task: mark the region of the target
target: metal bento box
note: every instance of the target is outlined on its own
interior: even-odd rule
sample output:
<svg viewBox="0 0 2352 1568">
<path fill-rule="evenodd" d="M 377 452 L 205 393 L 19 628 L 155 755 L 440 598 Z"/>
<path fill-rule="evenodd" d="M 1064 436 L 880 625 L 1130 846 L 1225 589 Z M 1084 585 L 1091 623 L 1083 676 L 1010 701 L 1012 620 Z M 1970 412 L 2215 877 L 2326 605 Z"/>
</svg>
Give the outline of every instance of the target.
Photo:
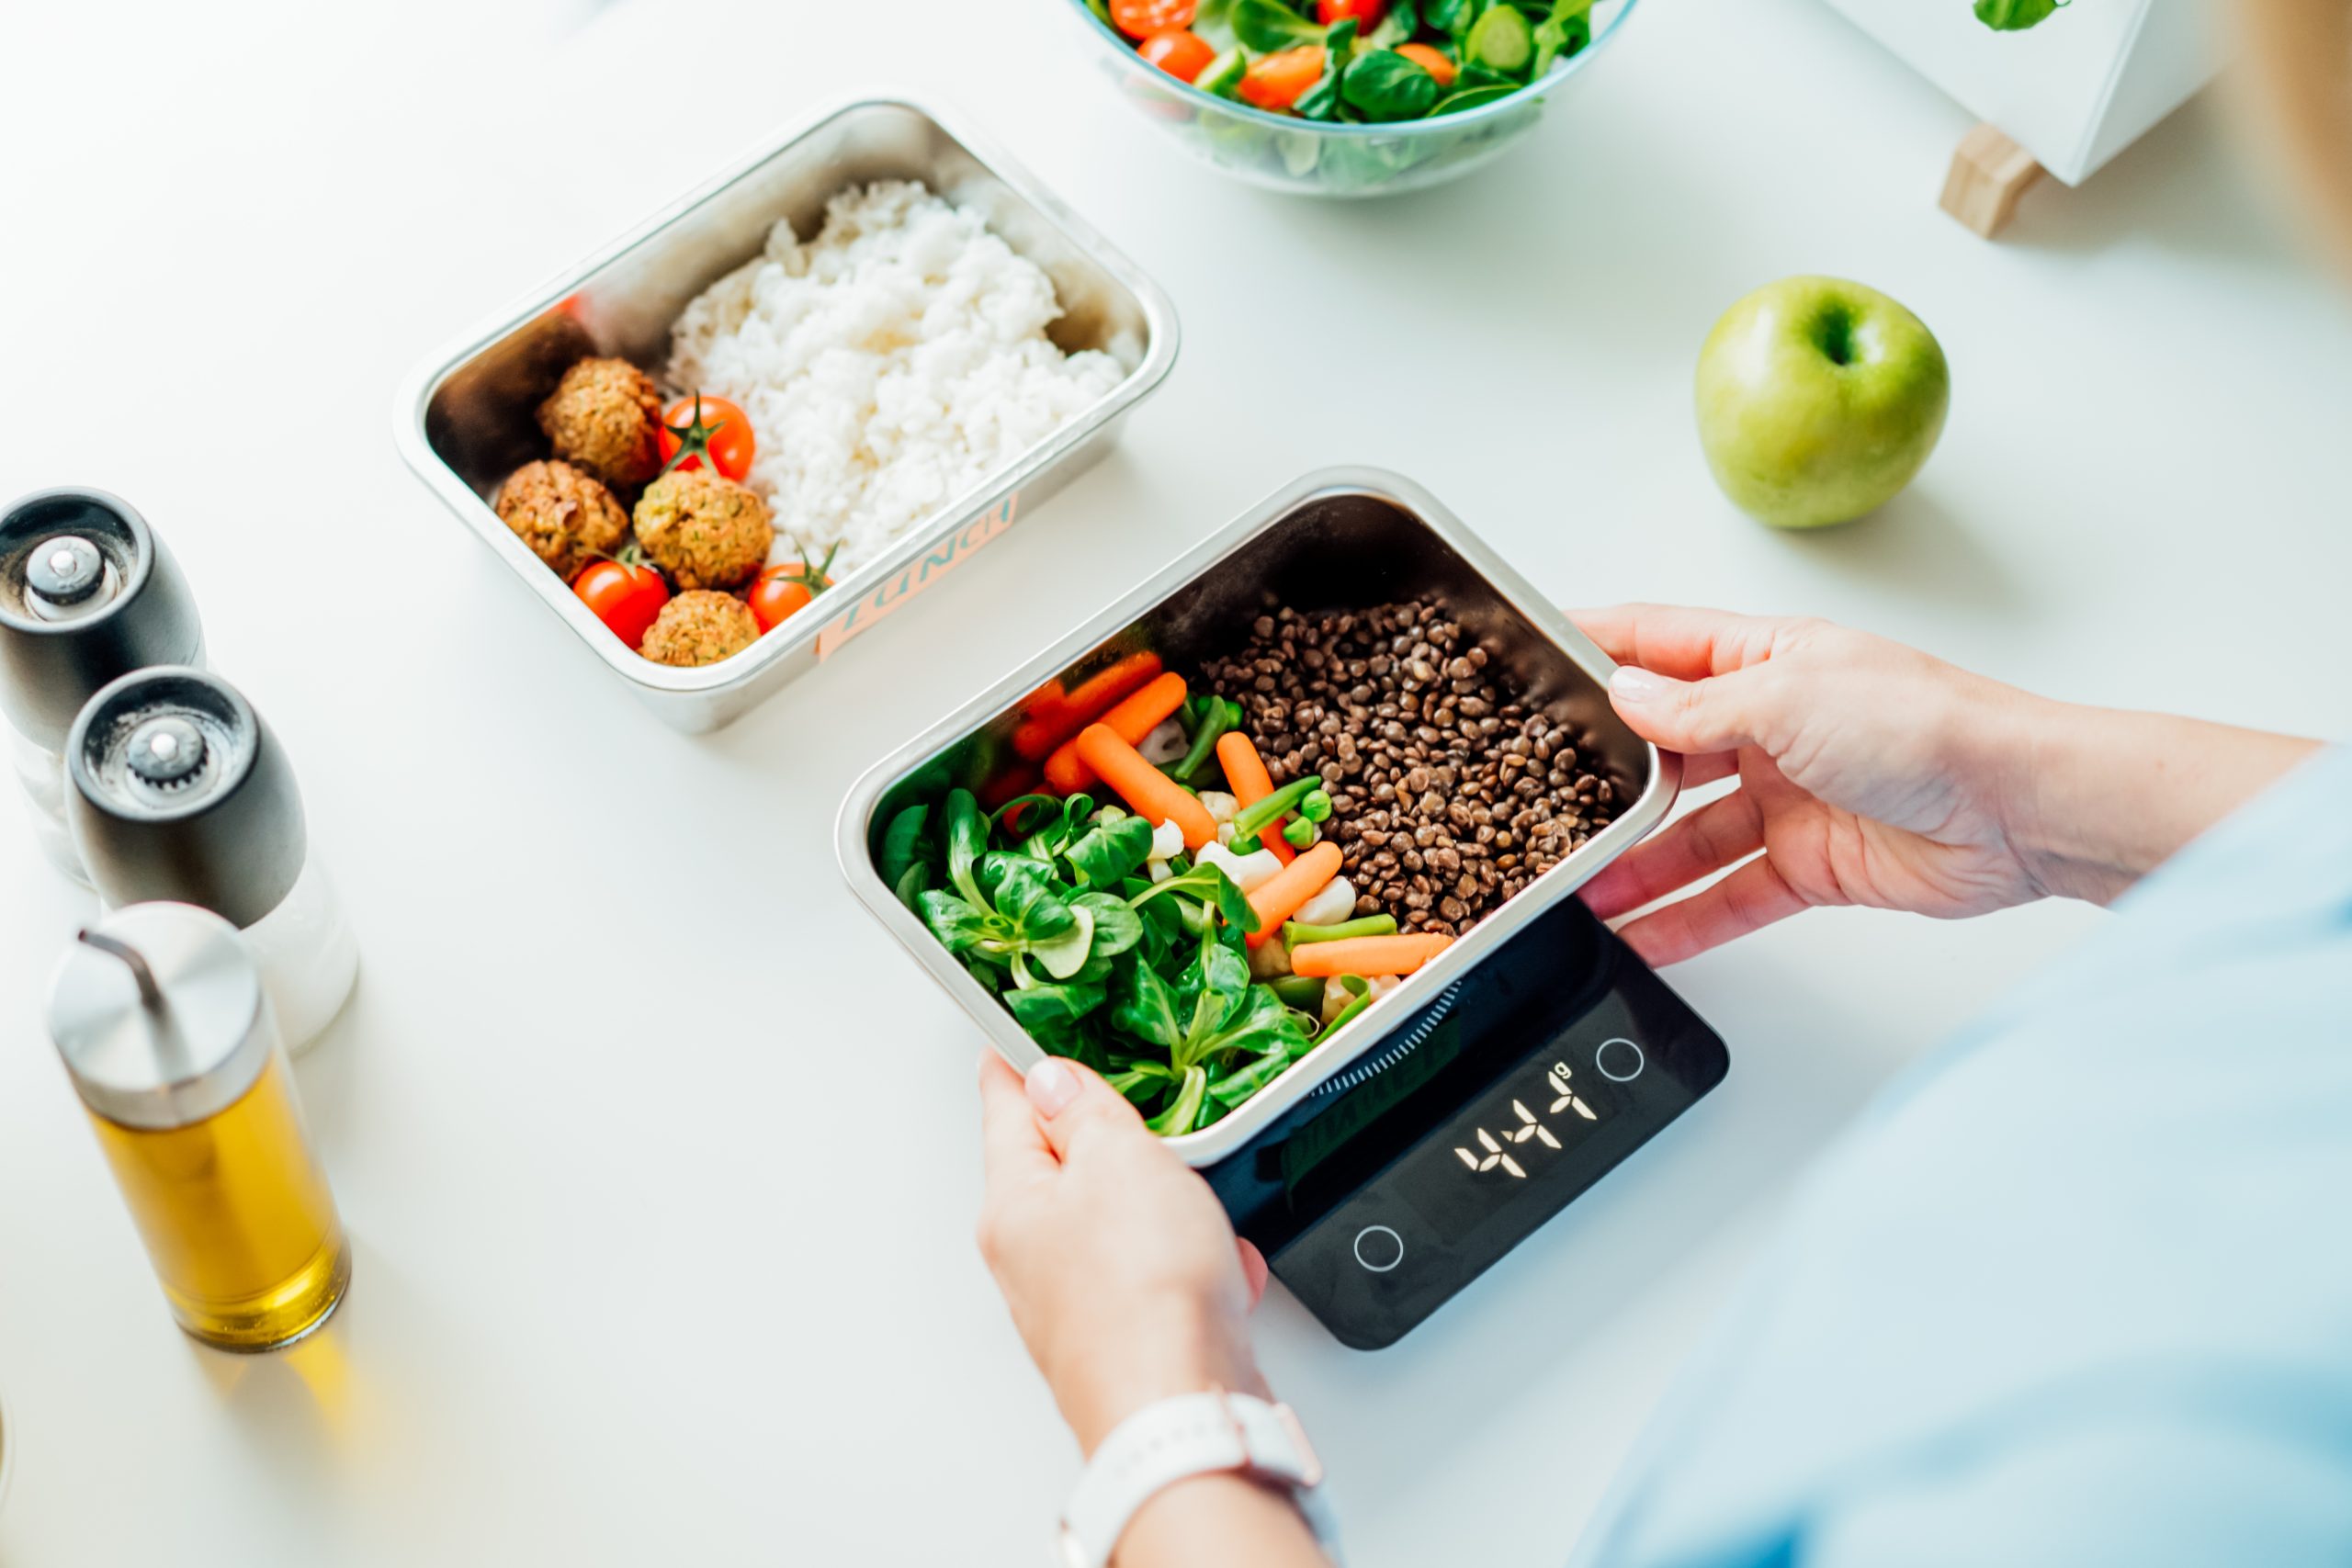
<svg viewBox="0 0 2352 1568">
<path fill-rule="evenodd" d="M 829 109 L 797 126 L 412 373 L 397 399 L 397 442 L 407 465 L 628 684 L 673 727 L 690 733 L 717 729 L 828 658 L 946 574 L 1108 449 L 1126 414 L 1165 378 L 1178 352 L 1178 324 L 1169 299 L 1151 281 L 1024 173 L 944 112 L 903 98 L 868 98 Z M 666 356 L 670 326 L 691 299 L 760 252 L 774 223 L 786 218 L 804 237 L 814 232 L 829 198 L 853 185 L 909 178 L 981 215 L 993 231 L 1050 277 L 1063 312 L 1048 334 L 1064 352 L 1102 349 L 1125 367 L 1125 377 L 1093 406 L 925 520 L 883 557 L 846 575 L 814 605 L 733 657 L 700 668 L 673 668 L 642 658 L 610 631 L 495 515 L 490 499 L 508 473 L 548 451 L 534 412 L 573 361 L 594 353 L 654 366 Z"/>
<path fill-rule="evenodd" d="M 837 850 L 854 892 L 960 1004 L 1009 1062 L 1024 1070 L 1044 1054 L 1005 1008 L 949 953 L 884 882 L 876 864 L 888 822 L 900 807 L 958 784 L 979 791 L 1010 762 L 1012 736 L 1033 693 L 1115 657 L 1152 649 L 1170 669 L 1187 670 L 1239 644 L 1271 592 L 1304 611 L 1426 596 L 1459 620 L 1524 687 L 1523 703 L 1567 728 L 1623 805 L 1619 816 L 1361 1015 L 1346 1032 L 1313 1049 L 1257 1094 L 1211 1126 L 1167 1140 L 1191 1166 L 1220 1160 L 1385 1038 L 1545 909 L 1571 893 L 1665 818 L 1679 789 L 1681 760 L 1642 740 L 1613 712 L 1605 691 L 1614 662 L 1460 521 L 1415 483 L 1379 469 L 1347 468 L 1315 472 L 1284 488 L 874 767 L 851 789 L 837 823 Z"/>
</svg>

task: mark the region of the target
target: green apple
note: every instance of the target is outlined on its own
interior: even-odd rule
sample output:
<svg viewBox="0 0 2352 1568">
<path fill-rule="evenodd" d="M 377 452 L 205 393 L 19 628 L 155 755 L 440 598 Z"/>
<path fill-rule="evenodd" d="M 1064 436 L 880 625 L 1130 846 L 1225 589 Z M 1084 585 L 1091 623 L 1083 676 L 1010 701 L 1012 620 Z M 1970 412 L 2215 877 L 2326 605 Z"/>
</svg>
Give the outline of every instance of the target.
<svg viewBox="0 0 2352 1568">
<path fill-rule="evenodd" d="M 1731 500 L 1759 521 L 1788 529 L 1822 526 L 1859 518 L 1892 499 L 1915 477 L 1937 444 L 1949 409 L 1951 380 L 1947 360 L 1935 337 L 1915 314 L 1889 297 L 1855 282 L 1801 275 L 1765 286 L 1737 302 L 1715 323 L 1700 355 L 1696 380 L 1696 408 L 1702 442 L 1715 480 Z"/>
</svg>

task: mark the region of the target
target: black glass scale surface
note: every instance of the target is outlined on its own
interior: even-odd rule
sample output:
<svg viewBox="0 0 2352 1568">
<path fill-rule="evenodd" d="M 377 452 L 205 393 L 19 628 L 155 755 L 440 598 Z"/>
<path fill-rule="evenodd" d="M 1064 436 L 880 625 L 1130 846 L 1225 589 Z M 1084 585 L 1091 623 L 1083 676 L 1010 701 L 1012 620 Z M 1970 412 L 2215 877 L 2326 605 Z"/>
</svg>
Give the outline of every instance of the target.
<svg viewBox="0 0 2352 1568">
<path fill-rule="evenodd" d="M 1370 1350 L 1393 1344 L 1688 1109 L 1724 1077 L 1729 1062 L 1721 1038 L 1577 899 L 1564 898 L 1243 1148 L 1203 1171 L 1242 1234 L 1262 1249 L 1274 1273 L 1343 1344 Z"/>
</svg>

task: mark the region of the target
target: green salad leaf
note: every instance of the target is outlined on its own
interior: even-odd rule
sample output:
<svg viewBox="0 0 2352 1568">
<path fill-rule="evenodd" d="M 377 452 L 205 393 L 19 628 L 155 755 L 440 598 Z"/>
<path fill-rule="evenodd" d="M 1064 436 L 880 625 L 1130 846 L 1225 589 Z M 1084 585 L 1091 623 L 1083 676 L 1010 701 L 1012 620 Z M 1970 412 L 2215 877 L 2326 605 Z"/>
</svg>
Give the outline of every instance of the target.
<svg viewBox="0 0 2352 1568">
<path fill-rule="evenodd" d="M 1974 0 L 1973 15 L 1990 29 L 2002 31 L 2022 31 L 2037 26 L 2067 4 L 2069 0 Z"/>
<path fill-rule="evenodd" d="M 1199 0 L 1190 29 L 1221 55 L 1235 51 L 1240 42 L 1235 29 L 1234 16 L 1237 0 Z"/>
<path fill-rule="evenodd" d="M 1389 49 L 1378 49 L 1357 56 L 1344 70 L 1340 90 L 1345 100 L 1362 111 L 1368 121 L 1387 121 L 1417 118 L 1427 115 L 1442 95 L 1436 78 L 1417 62 Z"/>
<path fill-rule="evenodd" d="M 1259 923 L 1247 897 L 1222 869 L 1176 855 L 1165 869 L 1150 863 L 1153 826 L 1138 816 L 1079 796 L 1023 795 L 986 813 L 969 790 L 955 788 L 894 814 L 876 851 L 876 866 L 929 930 L 1042 1048 L 1102 1071 L 1157 1130 L 1172 1136 L 1215 1123 L 1312 1048 L 1321 982 L 1289 976 L 1273 982 L 1254 979 L 1245 940 Z M 1238 705 L 1211 696 L 1180 710 L 1190 747 L 1215 771 L 1214 740 L 1241 720 Z M 1344 45 L 1353 24 L 1336 30 Z"/>
<path fill-rule="evenodd" d="M 901 901 L 912 909 L 933 872 L 932 848 L 925 830 L 930 818 L 931 806 L 920 803 L 899 810 L 886 829 L 884 842 L 876 861 L 877 873 Z"/>
<path fill-rule="evenodd" d="M 1257 931 L 1258 919 L 1241 890 L 1221 868 L 1202 863 L 1157 884 L 1129 901 L 1139 909 L 1150 900 L 1179 895 L 1212 905 L 1227 924 L 1247 934 Z"/>
<path fill-rule="evenodd" d="M 1238 43 L 1250 50 L 1266 52 L 1324 41 L 1325 28 L 1277 0 L 1231 0 L 1229 23 Z"/>
<path fill-rule="evenodd" d="M 1065 855 L 1082 885 L 1102 888 L 1114 886 L 1146 864 L 1151 848 L 1153 826 L 1139 817 L 1128 816 L 1096 826 L 1068 847 Z"/>
<path fill-rule="evenodd" d="M 1593 0 L 1558 0 L 1545 18 L 1534 30 L 1535 55 L 1529 73 L 1531 81 L 1542 78 L 1560 58 L 1573 56 L 1589 44 L 1591 36 L 1589 13 Z"/>
<path fill-rule="evenodd" d="M 1396 0 L 1361 47 L 1367 49 L 1392 49 L 1397 44 L 1411 41 L 1419 28 L 1419 19 L 1415 0 Z"/>
<path fill-rule="evenodd" d="M 1341 101 L 1340 85 L 1359 28 L 1355 17 L 1344 17 L 1323 31 L 1324 66 L 1320 79 L 1297 99 L 1292 109 L 1301 118 L 1312 120 L 1330 120 L 1337 118 Z"/>
<path fill-rule="evenodd" d="M 1423 0 L 1421 7 L 1422 19 L 1429 28 L 1453 35 L 1457 45 L 1475 21 L 1480 8 L 1478 0 Z"/>
<path fill-rule="evenodd" d="M 1147 1125 L 1156 1134 L 1165 1136 L 1177 1135 L 1193 1130 L 1202 1111 L 1207 1089 L 1207 1074 L 1198 1066 L 1185 1069 L 1176 1099 L 1161 1112 L 1147 1119 Z"/>
</svg>

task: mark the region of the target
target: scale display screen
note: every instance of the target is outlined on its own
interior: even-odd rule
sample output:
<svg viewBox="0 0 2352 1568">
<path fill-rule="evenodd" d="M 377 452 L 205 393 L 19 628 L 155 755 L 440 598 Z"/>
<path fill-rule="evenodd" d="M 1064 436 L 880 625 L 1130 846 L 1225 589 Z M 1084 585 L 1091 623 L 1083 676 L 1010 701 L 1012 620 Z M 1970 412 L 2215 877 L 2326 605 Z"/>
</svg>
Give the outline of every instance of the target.
<svg viewBox="0 0 2352 1568">
<path fill-rule="evenodd" d="M 1633 1108 L 1589 1062 L 1581 1074 L 1565 1055 L 1546 1062 L 1540 1058 L 1514 1073 L 1445 1130 L 1407 1157 L 1414 1168 L 1398 1171 L 1398 1187 L 1422 1218 L 1442 1234 L 1459 1236 L 1522 1202 L 1544 1204 L 1551 1174 L 1573 1163 L 1574 1153 Z M 1611 1052 L 1638 1050 L 1628 1043 Z"/>
<path fill-rule="evenodd" d="M 1690 1107 L 1724 1077 L 1729 1065 L 1720 1038 L 1575 899 L 1554 906 L 1244 1149 L 1204 1172 L 1241 1231 L 1266 1252 L 1274 1272 L 1344 1343 L 1370 1349 L 1399 1338 Z"/>
</svg>

